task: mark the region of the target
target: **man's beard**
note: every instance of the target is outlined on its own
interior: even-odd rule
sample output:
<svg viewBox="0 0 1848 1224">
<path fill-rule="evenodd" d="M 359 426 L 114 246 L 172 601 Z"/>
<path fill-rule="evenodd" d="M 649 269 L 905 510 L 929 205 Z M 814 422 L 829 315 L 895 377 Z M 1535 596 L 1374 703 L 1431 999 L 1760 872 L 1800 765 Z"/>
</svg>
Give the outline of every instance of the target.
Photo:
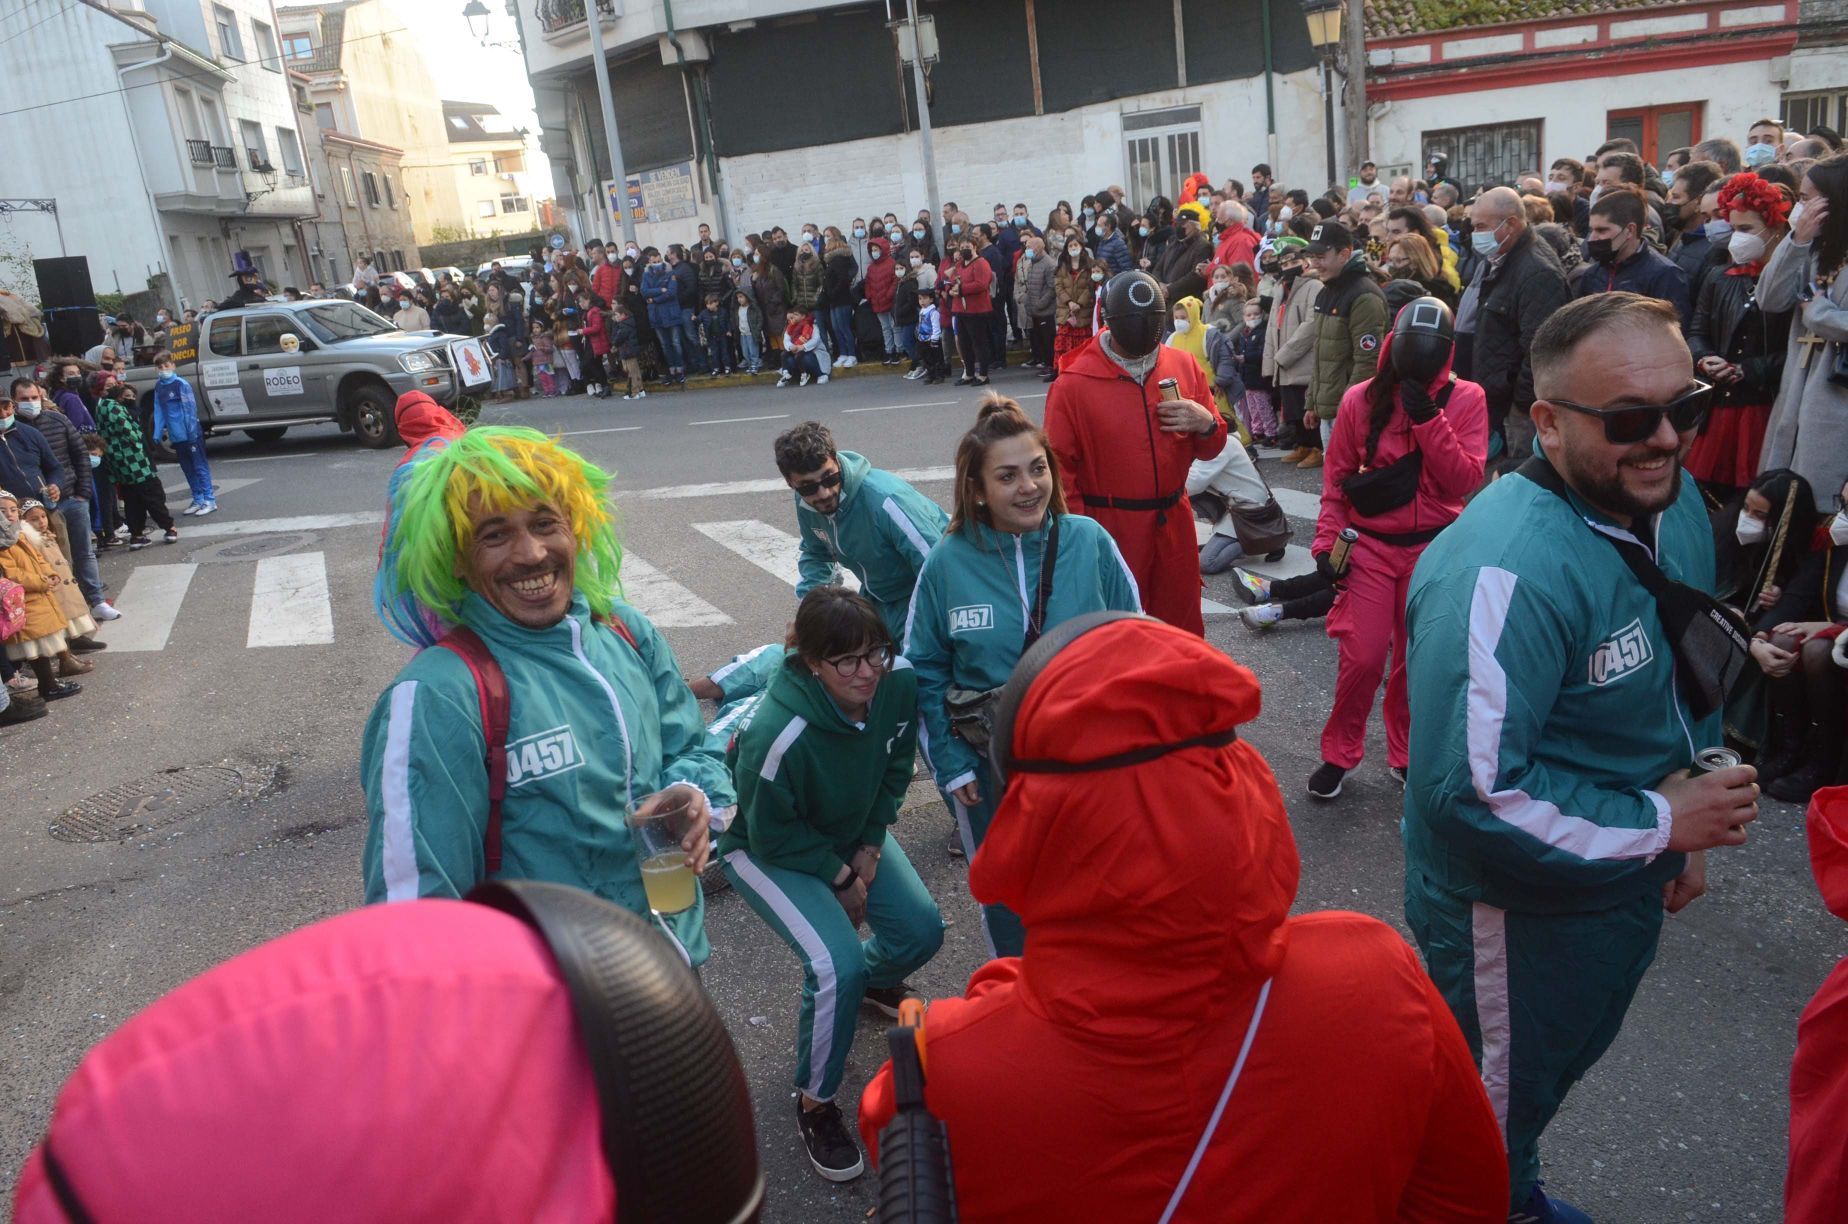
<svg viewBox="0 0 1848 1224">
<path fill-rule="evenodd" d="M 1681 469 L 1679 449 L 1668 457 L 1673 469 L 1671 481 L 1659 495 L 1645 498 L 1632 493 L 1623 483 L 1623 463 L 1607 474 L 1595 474 L 1581 466 L 1572 452 L 1568 449 L 1562 454 L 1564 474 L 1575 491 L 1596 507 L 1613 515 L 1632 519 L 1647 518 L 1666 509 L 1676 501 L 1680 493 Z M 1652 451 L 1647 454 L 1651 456 L 1661 453 Z"/>
</svg>

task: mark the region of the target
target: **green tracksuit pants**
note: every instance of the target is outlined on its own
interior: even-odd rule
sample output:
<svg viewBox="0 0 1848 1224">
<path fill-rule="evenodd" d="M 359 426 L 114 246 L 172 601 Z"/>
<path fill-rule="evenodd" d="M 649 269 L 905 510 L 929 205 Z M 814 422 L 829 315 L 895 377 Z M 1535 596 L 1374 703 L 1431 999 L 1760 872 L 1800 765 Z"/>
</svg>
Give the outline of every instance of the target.
<svg viewBox="0 0 1848 1224">
<path fill-rule="evenodd" d="M 804 978 L 797 1043 L 796 1087 L 815 1101 L 832 1101 L 839 1087 L 855 1033 L 860 1003 L 867 988 L 891 988 L 931 959 L 942 945 L 944 926 L 936 904 L 897 841 L 889 832 L 867 899 L 866 921 L 873 934 L 862 940 L 830 886 L 810 873 L 792 871 L 762 863 L 743 850 L 734 850 L 723 858 L 723 871 L 751 907 L 785 941 L 803 962 Z"/>
<path fill-rule="evenodd" d="M 1507 911 L 1457 898 L 1434 887 L 1415 868 L 1407 871 L 1405 914 L 1431 975 L 1469 1041 L 1507 1144 L 1512 1205 L 1524 1205 L 1540 1173 L 1538 1140 L 1573 1084 L 1583 1077 L 1614 1041 L 1639 983 L 1655 956 L 1664 913 L 1660 892 L 1646 892 L 1614 908 L 1582 913 L 1545 914 Z"/>
<path fill-rule="evenodd" d="M 982 801 L 973 806 L 964 805 L 949 792 L 942 792 L 946 804 L 956 819 L 967 862 L 972 862 L 997 811 L 1001 796 L 994 783 L 987 756 L 982 753 L 977 769 L 977 782 Z M 983 924 L 992 957 L 1018 956 L 1023 954 L 1025 934 L 1021 919 L 1012 911 L 1003 905 L 983 905 L 982 910 Z"/>
</svg>

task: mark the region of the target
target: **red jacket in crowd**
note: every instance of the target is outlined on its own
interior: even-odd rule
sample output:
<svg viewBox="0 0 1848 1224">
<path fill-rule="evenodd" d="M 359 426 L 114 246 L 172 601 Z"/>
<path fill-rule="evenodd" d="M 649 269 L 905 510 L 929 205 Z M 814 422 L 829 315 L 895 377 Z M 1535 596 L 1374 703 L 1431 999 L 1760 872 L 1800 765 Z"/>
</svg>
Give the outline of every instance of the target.
<svg viewBox="0 0 1848 1224">
<path fill-rule="evenodd" d="M 1801 1014 L 1790 1082 L 1790 1127 L 1786 1190 L 1786 1224 L 1839 1224 L 1848 1198 L 1848 958 L 1841 960 Z M 1848 920 L 1848 786 L 1817 790 L 1807 814 L 1812 870 L 1826 906 L 1838 917 Z"/>
<path fill-rule="evenodd" d="M 606 261 L 598 266 L 592 271 L 590 279 L 593 292 L 607 307 L 619 300 L 622 290 L 622 269 L 620 263 L 613 264 Z"/>
<path fill-rule="evenodd" d="M 965 265 L 953 256 L 943 261 L 939 270 L 939 305 L 947 298 L 953 315 L 990 313 L 993 308 L 991 295 L 994 281 L 994 272 L 986 259 L 977 254 Z"/>
<path fill-rule="evenodd" d="M 1312 553 L 1329 552 L 1339 531 L 1358 520 L 1377 534 L 1403 535 L 1446 525 L 1460 514 L 1467 498 L 1481 485 L 1487 451 L 1488 428 L 1486 394 L 1477 383 L 1452 379 L 1449 363 L 1427 389 L 1435 400 L 1442 397 L 1440 411 L 1430 420 L 1416 425 L 1397 407 L 1376 446 L 1369 469 L 1384 468 L 1416 450 L 1424 456 L 1416 494 L 1408 504 L 1374 517 L 1361 517 L 1349 503 L 1341 484 L 1365 464 L 1372 408 L 1370 397 L 1371 380 L 1354 385 L 1344 394 L 1332 432 L 1324 466 L 1324 486 Z M 1390 369 L 1391 334 L 1380 347 L 1377 370 Z"/>
<path fill-rule="evenodd" d="M 869 238 L 869 261 L 863 274 L 864 292 L 870 308 L 877 314 L 893 311 L 897 282 L 897 272 L 893 261 L 890 243 L 883 237 Z M 870 252 L 875 250 L 880 252 L 879 258 L 871 258 Z"/>
<path fill-rule="evenodd" d="M 1248 741 L 1193 747 L 1130 766 L 1093 772 L 1017 774 L 968 873 L 977 900 L 1012 906 L 1027 927 L 1025 955 L 992 962 L 974 975 L 963 998 L 933 1001 L 924 1020 L 928 1108 L 946 1123 L 960 1218 L 967 1224 L 1007 1221 L 1155 1221 L 1176 1193 L 1250 1034 L 1249 1053 L 1172 1219 L 1179 1224 L 1313 1224 L 1403 1221 L 1500 1223 L 1507 1215 L 1507 1172 L 1500 1131 L 1463 1035 L 1412 949 L 1389 926 L 1359 913 L 1321 912 L 1290 918 L 1300 867 L 1283 801 L 1270 767 Z M 1229 730 L 1257 717 L 1262 694 L 1253 675 L 1200 638 L 1142 619 L 1091 631 L 1054 657 L 1023 698 L 1012 734 L 1017 757 L 1078 763 Z M 895 1112 L 889 1063 L 869 1085 L 858 1106 L 862 1138 L 876 1161 L 879 1132 Z"/>
<path fill-rule="evenodd" d="M 1192 461 L 1216 457 L 1227 442 L 1227 425 L 1219 416 L 1212 434 L 1191 436 L 1163 432 L 1158 414 L 1160 380 L 1175 378 L 1182 397 L 1211 408 L 1215 400 L 1200 364 L 1190 355 L 1163 344 L 1155 368 L 1140 387 L 1102 351 L 1097 337 L 1063 359 L 1060 378 L 1052 384 L 1046 407 L 1045 429 L 1060 466 L 1069 508 L 1099 521 L 1111 534 L 1136 580 L 1145 612 L 1169 623 L 1204 635 L 1197 540 L 1183 487 Z"/>
<path fill-rule="evenodd" d="M 1214 259 L 1215 264 L 1229 267 L 1239 263 L 1245 263 L 1256 269 L 1261 238 L 1257 232 L 1246 226 L 1233 226 L 1224 233 L 1216 249 Z"/>
</svg>

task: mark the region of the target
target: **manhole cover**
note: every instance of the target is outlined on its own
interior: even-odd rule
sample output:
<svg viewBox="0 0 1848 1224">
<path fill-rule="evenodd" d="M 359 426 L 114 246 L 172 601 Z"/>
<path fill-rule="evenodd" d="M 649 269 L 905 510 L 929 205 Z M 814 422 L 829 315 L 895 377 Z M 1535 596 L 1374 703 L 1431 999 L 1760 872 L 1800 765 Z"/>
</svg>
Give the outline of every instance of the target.
<svg viewBox="0 0 1848 1224">
<path fill-rule="evenodd" d="M 311 543 L 314 538 L 311 534 L 297 532 L 234 537 L 196 550 L 188 554 L 188 560 L 197 563 L 232 562 L 246 562 L 298 551 Z"/>
<path fill-rule="evenodd" d="M 100 793 L 67 810 L 51 823 L 49 833 L 58 840 L 76 843 L 93 843 L 118 841 L 174 823 L 213 804 L 236 796 L 244 789 L 240 772 L 224 766 L 177 767 Z"/>
</svg>

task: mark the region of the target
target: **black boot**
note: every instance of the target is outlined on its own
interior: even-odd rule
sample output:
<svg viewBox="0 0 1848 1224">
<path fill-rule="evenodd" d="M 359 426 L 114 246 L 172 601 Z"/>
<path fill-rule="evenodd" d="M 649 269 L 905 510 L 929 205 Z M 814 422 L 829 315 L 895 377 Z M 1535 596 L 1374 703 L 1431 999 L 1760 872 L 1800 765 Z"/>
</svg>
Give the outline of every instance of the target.
<svg viewBox="0 0 1848 1224">
<path fill-rule="evenodd" d="M 1841 728 L 1812 724 L 1804 738 L 1800 754 L 1800 763 L 1796 769 L 1772 781 L 1764 792 L 1781 801 L 1800 805 L 1807 804 L 1815 790 L 1830 783 L 1834 779 L 1841 755 L 1842 741 Z"/>
<path fill-rule="evenodd" d="M 1759 785 L 1766 786 L 1775 779 L 1791 772 L 1800 762 L 1807 724 L 1788 714 L 1774 713 L 1770 718 L 1765 742 L 1757 763 Z"/>
</svg>

